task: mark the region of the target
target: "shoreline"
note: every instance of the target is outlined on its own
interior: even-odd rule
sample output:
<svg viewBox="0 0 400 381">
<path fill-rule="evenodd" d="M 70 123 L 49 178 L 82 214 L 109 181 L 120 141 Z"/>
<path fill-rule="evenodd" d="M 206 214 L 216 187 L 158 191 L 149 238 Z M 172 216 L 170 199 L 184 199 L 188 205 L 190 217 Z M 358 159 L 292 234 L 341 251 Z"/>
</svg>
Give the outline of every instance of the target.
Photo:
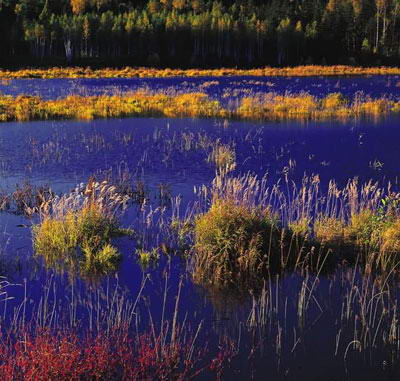
<svg viewBox="0 0 400 381">
<path fill-rule="evenodd" d="M 42 68 L 31 68 L 12 70 L 4 70 L 0 69 L 0 79 L 24 79 L 35 78 L 40 79 L 63 78 L 155 78 L 178 77 L 220 77 L 227 76 L 232 77 L 236 76 L 273 77 L 285 76 L 289 77 L 294 76 L 304 77 L 315 76 L 347 76 L 380 75 L 400 75 L 400 67 L 356 67 L 343 65 L 331 66 L 322 66 L 311 65 L 307 66 L 302 66 L 278 68 L 269 67 L 250 69 L 233 69 L 229 68 L 209 69 L 161 69 L 141 67 L 110 68 L 100 69 L 93 69 L 89 67 L 55 67 L 46 69 Z"/>
</svg>

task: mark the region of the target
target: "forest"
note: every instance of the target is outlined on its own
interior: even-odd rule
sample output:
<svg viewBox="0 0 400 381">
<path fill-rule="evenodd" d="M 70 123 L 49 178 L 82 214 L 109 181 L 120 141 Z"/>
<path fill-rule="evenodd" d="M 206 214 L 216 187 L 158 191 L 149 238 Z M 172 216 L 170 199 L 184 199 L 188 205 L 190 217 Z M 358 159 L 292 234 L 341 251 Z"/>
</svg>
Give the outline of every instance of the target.
<svg viewBox="0 0 400 381">
<path fill-rule="evenodd" d="M 138 65 L 158 67 L 228 67 L 289 66 L 305 64 L 397 65 L 400 57 L 400 0 L 125 0 L 0 0 L 0 66 L 5 67 L 36 65 L 86 65 L 101 66 Z"/>
</svg>

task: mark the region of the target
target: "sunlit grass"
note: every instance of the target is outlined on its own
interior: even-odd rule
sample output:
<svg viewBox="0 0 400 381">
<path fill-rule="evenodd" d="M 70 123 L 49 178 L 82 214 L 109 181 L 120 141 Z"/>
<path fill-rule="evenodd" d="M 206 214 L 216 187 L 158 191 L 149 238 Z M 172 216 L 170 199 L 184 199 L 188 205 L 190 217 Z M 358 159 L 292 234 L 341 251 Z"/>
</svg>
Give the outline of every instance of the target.
<svg viewBox="0 0 400 381">
<path fill-rule="evenodd" d="M 368 183 L 360 187 L 356 180 L 351 181 L 340 191 L 334 182 L 330 183 L 327 193 L 320 193 L 318 177 L 304 179 L 302 186 L 275 184 L 268 188 L 266 179 L 258 180 L 255 176 L 231 177 L 220 175 L 214 180 L 212 188 L 205 191 L 209 196 L 210 206 L 204 205 L 205 212 L 194 218 L 193 238 L 193 277 L 196 282 L 218 288 L 234 287 L 243 289 L 260 283 L 266 276 L 283 271 L 298 270 L 321 271 L 323 264 L 333 267 L 344 259 L 350 262 L 363 264 L 379 272 L 387 272 L 397 266 L 400 253 L 400 222 L 399 195 L 386 192 L 375 184 Z"/>
<path fill-rule="evenodd" d="M 173 95 L 162 93 L 151 93 L 143 91 L 121 95 L 82 96 L 74 95 L 54 100 L 46 100 L 33 96 L 0 96 L 0 122 L 16 121 L 68 119 L 90 120 L 100 118 L 144 117 L 181 117 L 204 118 L 211 117 L 216 118 L 246 120 L 283 120 L 287 119 L 304 120 L 320 120 L 332 118 L 343 120 L 365 116 L 376 117 L 394 112 L 400 112 L 400 103 L 386 98 L 379 99 L 363 98 L 358 97 L 352 101 L 345 99 L 342 94 L 338 93 L 329 94 L 325 97 L 320 99 L 307 93 L 281 95 L 270 93 L 241 99 L 237 108 L 228 110 L 221 105 L 219 101 L 212 99 L 203 93 L 189 93 Z"/>
<path fill-rule="evenodd" d="M 216 143 L 212 148 L 212 150 L 208 157 L 207 161 L 214 163 L 218 172 L 221 173 L 226 173 L 230 172 L 235 169 L 236 165 L 236 154 L 234 149 L 228 145 L 224 144 Z"/>
<path fill-rule="evenodd" d="M 82 192 L 76 192 L 54 200 L 49 211 L 43 214 L 41 222 L 33 226 L 33 245 L 36 254 L 42 256 L 48 266 L 59 268 L 68 267 L 77 268 L 87 273 L 102 273 L 115 270 L 121 257 L 118 251 L 111 242 L 114 237 L 130 234 L 129 230 L 121 229 L 115 216 L 115 211 L 125 200 L 116 192 L 115 187 L 109 185 L 105 182 L 101 184 L 90 181 Z"/>
<path fill-rule="evenodd" d="M 195 218 L 195 246 L 196 256 L 194 268 L 194 279 L 199 282 L 205 282 L 213 286 L 225 286 L 230 284 L 236 287 L 245 282 L 264 274 L 269 266 L 269 258 L 267 253 L 280 251 L 282 232 L 277 228 L 277 223 L 267 210 L 251 208 L 234 202 L 230 200 L 215 200 L 208 212 Z"/>
<path fill-rule="evenodd" d="M 400 68 L 396 67 L 358 67 L 342 65 L 332 66 L 309 65 L 303 66 L 280 68 L 273 68 L 269 67 L 250 69 L 236 69 L 232 68 L 210 69 L 162 69 L 139 67 L 127 67 L 120 69 L 107 68 L 103 69 L 97 69 L 73 67 L 61 68 L 63 67 L 55 67 L 47 69 L 32 69 L 30 68 L 12 71 L 6 70 L 0 70 L 0 78 L 6 79 L 15 78 L 101 78 L 162 77 L 172 77 L 181 76 L 190 77 L 213 76 L 217 77 L 222 76 L 312 76 L 323 75 L 327 76 L 332 75 L 400 75 Z"/>
<path fill-rule="evenodd" d="M 121 257 L 117 250 L 110 243 L 112 238 L 121 234 L 121 232 L 114 220 L 104 215 L 94 207 L 90 207 L 76 212 L 68 212 L 62 219 L 47 217 L 43 220 L 41 224 L 35 226 L 33 231 L 34 247 L 36 253 L 44 257 L 46 263 L 50 266 L 55 266 L 63 264 L 73 265 L 79 263 L 86 271 L 103 272 L 107 272 L 115 269 Z"/>
</svg>

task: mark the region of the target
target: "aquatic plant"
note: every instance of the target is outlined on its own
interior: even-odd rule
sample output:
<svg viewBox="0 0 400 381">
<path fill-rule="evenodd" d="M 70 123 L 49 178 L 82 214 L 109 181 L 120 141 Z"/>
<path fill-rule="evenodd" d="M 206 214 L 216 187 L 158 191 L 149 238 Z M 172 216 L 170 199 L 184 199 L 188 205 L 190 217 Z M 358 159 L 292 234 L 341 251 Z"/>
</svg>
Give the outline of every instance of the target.
<svg viewBox="0 0 400 381">
<path fill-rule="evenodd" d="M 360 247 L 365 247 L 378 248 L 380 244 L 380 236 L 382 232 L 384 221 L 381 219 L 377 218 L 377 216 L 372 210 L 364 209 L 357 213 L 353 213 L 350 218 L 344 229 L 344 240 L 351 242 Z"/>
<path fill-rule="evenodd" d="M 58 263 L 67 263 L 72 265 L 83 255 L 84 268 L 87 270 L 95 270 L 106 271 L 114 268 L 120 258 L 120 256 L 114 247 L 110 245 L 111 239 L 121 234 L 115 220 L 103 215 L 94 207 L 89 208 L 85 208 L 77 212 L 70 212 L 65 215 L 63 219 L 49 217 L 45 217 L 41 223 L 33 227 L 33 231 L 34 249 L 36 253 L 44 257 L 48 265 L 55 265 Z"/>
<path fill-rule="evenodd" d="M 251 209 L 244 205 L 235 204 L 232 200 L 215 200 L 208 212 L 195 219 L 195 254 L 193 274 L 194 280 L 214 286 L 220 286 L 233 285 L 237 287 L 246 282 L 251 283 L 251 278 L 256 278 L 267 271 L 270 265 L 269 253 L 280 252 L 282 235 L 276 221 L 268 210 L 258 209 Z"/>
<path fill-rule="evenodd" d="M 294 234 L 294 235 L 307 237 L 310 233 L 310 222 L 309 218 L 304 217 L 295 221 L 289 222 L 288 225 L 289 230 Z"/>
<path fill-rule="evenodd" d="M 341 65 L 324 66 L 320 65 L 306 65 L 301 66 L 278 68 L 267 67 L 252 69 L 237 69 L 231 68 L 209 69 L 161 69 L 141 67 L 134 67 L 97 69 L 73 67 L 57 67 L 42 69 L 35 69 L 29 68 L 17 70 L 0 70 L 0 78 L 4 79 L 31 78 L 127 78 L 138 77 L 142 78 L 151 77 L 209 77 L 232 76 L 317 76 L 322 75 L 326 76 L 373 75 L 400 75 L 400 68 L 396 67 L 361 67 Z"/>
<path fill-rule="evenodd" d="M 210 360 L 206 361 L 207 350 L 193 347 L 193 337 L 187 336 L 181 328 L 177 327 L 176 339 L 172 342 L 168 327 L 163 328 L 157 337 L 150 331 L 133 336 L 125 326 L 109 333 L 99 332 L 94 335 L 79 335 L 72 330 L 54 330 L 37 328 L 32 331 L 26 330 L 19 330 L 22 340 L 3 339 L 0 344 L 0 378 L 5 381 L 34 379 L 59 381 L 70 380 L 172 380 L 193 379 L 201 374 L 217 372 L 221 373 L 229 355 L 223 346 Z"/>
<path fill-rule="evenodd" d="M 171 221 L 169 227 L 169 234 L 173 240 L 173 244 L 176 248 L 178 252 L 187 256 L 191 250 L 192 246 L 194 230 L 194 224 L 192 220 L 188 217 L 181 219 L 174 217 Z"/>
<path fill-rule="evenodd" d="M 397 230 L 399 218 L 398 201 L 399 196 L 391 191 L 390 186 L 386 191 L 371 182 L 359 187 L 356 180 L 351 181 L 340 191 L 332 181 L 326 194 L 320 194 L 318 177 L 305 178 L 301 187 L 287 184 L 283 187 L 278 183 L 268 187 L 266 178 L 259 180 L 253 176 L 231 177 L 219 175 L 215 178 L 211 189 L 201 189 L 198 195 L 200 200 L 204 200 L 204 211 L 194 218 L 192 262 L 193 279 L 198 283 L 219 288 L 246 287 L 262 283 L 266 276 L 277 271 L 291 269 L 321 271 L 322 262 L 328 267 L 340 262 L 344 258 L 349 261 L 362 263 L 376 270 L 385 272 L 393 268 L 398 258 L 400 243 Z"/>
<path fill-rule="evenodd" d="M 313 225 L 313 230 L 315 239 L 323 244 L 327 244 L 331 246 L 337 246 L 343 243 L 345 223 L 341 219 L 334 217 L 318 216 Z"/>
<path fill-rule="evenodd" d="M 323 108 L 326 109 L 336 109 L 336 110 L 347 106 L 348 100 L 340 93 L 332 93 L 330 94 L 324 98 L 323 103 Z"/>
<path fill-rule="evenodd" d="M 33 241 L 35 252 L 43 257 L 48 265 L 53 266 L 66 264 L 70 266 L 79 265 L 87 272 L 104 272 L 115 269 L 121 256 L 111 244 L 112 238 L 131 233 L 119 227 L 115 214 L 116 209 L 122 206 L 127 200 L 127 196 L 123 197 L 116 192 L 116 188 L 106 182 L 99 184 L 92 179 L 86 186 L 81 186 L 69 194 L 53 200 L 50 211 L 42 215 L 42 219 L 40 223 L 33 226 Z"/>
<path fill-rule="evenodd" d="M 217 379 L 222 376 L 225 367 L 234 355 L 228 340 L 223 336 L 218 346 L 199 341 L 199 335 L 204 326 L 202 322 L 193 328 L 189 323 L 178 319 L 181 293 L 183 287 L 182 280 L 174 300 L 175 307 L 171 312 L 171 318 L 163 309 L 161 321 L 157 322 L 152 316 L 149 309 L 149 319 L 144 322 L 137 318 L 141 312 L 139 304 L 146 303 L 142 298 L 149 276 L 145 276 L 142 280 L 140 289 L 133 301 L 119 286 L 78 289 L 73 286 L 64 288 L 59 296 L 48 294 L 36 306 L 35 312 L 32 316 L 25 307 L 27 301 L 26 293 L 29 286 L 25 286 L 25 295 L 19 307 L 20 312 L 7 322 L 10 330 L 0 332 L 0 379 L 7 381 L 33 379 L 50 380 L 177 380 L 194 379 L 201 375 L 211 377 L 216 373 Z M 9 300 L 14 299 L 8 295 L 7 289 L 14 285 L 1 278 L 0 283 L 1 308 L 6 308 Z M 170 273 L 165 272 L 164 304 L 169 297 L 168 293 Z M 48 293 L 48 287 L 54 290 L 57 285 L 52 278 L 49 283 L 43 286 L 42 293 Z M 70 309 L 68 314 L 62 313 L 65 308 Z"/>
<path fill-rule="evenodd" d="M 218 173 L 222 173 L 226 174 L 234 170 L 236 166 L 236 154 L 234 149 L 228 145 L 217 142 L 213 147 L 211 152 L 208 157 L 207 161 L 215 164 Z"/>
<path fill-rule="evenodd" d="M 48 209 L 50 204 L 55 196 L 55 194 L 49 186 L 44 185 L 36 186 L 27 181 L 22 184 L 17 184 L 15 189 L 12 193 L 1 192 L 0 197 L 0 210 L 20 214 L 24 214 L 28 217 L 30 217 L 34 214 L 44 212 Z"/>
<path fill-rule="evenodd" d="M 136 250 L 136 252 L 138 259 L 139 263 L 142 267 L 142 268 L 146 269 L 152 265 L 157 264 L 159 260 L 160 256 L 158 248 L 153 248 L 152 250 L 148 251 L 141 249 Z"/>
<path fill-rule="evenodd" d="M 310 120 L 321 120 L 329 118 L 344 119 L 366 116 L 376 117 L 390 113 L 400 112 L 400 102 L 387 99 L 372 99 L 368 97 L 356 97 L 353 101 L 343 102 L 340 94 L 334 93 L 320 99 L 307 93 L 281 95 L 272 93 L 242 98 L 236 108 L 226 109 L 216 100 L 212 99 L 203 93 L 186 93 L 173 95 L 165 93 L 151 93 L 143 91 L 132 93 L 113 95 L 85 96 L 71 95 L 67 97 L 53 100 L 44 100 L 38 97 L 26 96 L 15 97 L 0 95 L 0 122 L 13 121 L 44 120 L 51 119 L 73 119 L 90 120 L 100 118 L 144 117 L 181 117 L 204 118 L 212 117 L 227 120 L 227 118 L 257 120 L 282 120 L 289 119 Z"/>
</svg>

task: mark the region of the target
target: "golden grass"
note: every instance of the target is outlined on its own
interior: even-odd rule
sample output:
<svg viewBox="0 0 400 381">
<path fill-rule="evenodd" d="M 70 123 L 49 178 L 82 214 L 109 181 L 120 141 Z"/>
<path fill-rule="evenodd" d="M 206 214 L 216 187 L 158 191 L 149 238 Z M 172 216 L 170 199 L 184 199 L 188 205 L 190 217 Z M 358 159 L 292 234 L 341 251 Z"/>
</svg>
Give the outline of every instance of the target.
<svg viewBox="0 0 400 381">
<path fill-rule="evenodd" d="M 79 67 L 55 67 L 48 69 L 40 69 L 29 68 L 18 70 L 0 70 L 0 78 L 4 79 L 21 78 L 127 78 L 138 77 L 142 78 L 151 77 L 174 77 L 179 76 L 192 77 L 211 76 L 215 77 L 226 76 L 317 76 L 322 75 L 326 76 L 353 75 L 400 75 L 400 67 L 356 67 L 343 65 L 331 66 L 306 65 L 308 66 L 303 66 L 279 68 L 263 67 L 265 68 L 245 69 L 224 68 L 214 69 L 162 69 L 139 67 L 127 67 L 119 69 L 108 68 L 102 69 L 95 69 Z"/>
<path fill-rule="evenodd" d="M 321 193 L 317 176 L 304 179 L 301 188 L 294 187 L 291 193 L 289 183 L 282 187 L 279 183 L 269 187 L 265 177 L 260 180 L 249 174 L 241 177 L 233 177 L 218 175 L 214 180 L 211 190 L 207 190 L 208 202 L 204 206 L 206 212 L 197 216 L 194 220 L 193 276 L 195 281 L 213 288 L 238 287 L 257 287 L 257 281 L 262 282 L 266 274 L 292 269 L 313 269 L 319 272 L 322 265 L 331 266 L 345 259 L 354 263 L 363 263 L 370 269 L 386 272 L 398 266 L 400 257 L 400 194 L 392 193 L 389 187 L 386 191 L 370 181 L 360 187 L 356 180 L 351 181 L 342 189 L 338 189 L 335 183 L 331 182 L 327 193 Z M 207 211 L 207 205 L 212 205 Z"/>
<path fill-rule="evenodd" d="M 69 211 L 62 219 L 47 216 L 40 224 L 34 226 L 33 231 L 34 248 L 36 253 L 43 256 L 48 266 L 55 267 L 64 265 L 73 266 L 78 263 L 82 268 L 88 272 L 104 272 L 116 269 L 116 266 L 120 258 L 120 254 L 110 243 L 112 237 L 119 234 L 119 230 L 115 221 L 111 218 L 102 214 L 98 208 L 93 206 L 86 207 L 79 211 Z"/>
<path fill-rule="evenodd" d="M 142 91 L 120 95 L 82 96 L 74 95 L 54 100 L 44 100 L 38 97 L 21 95 L 16 97 L 0 95 L 0 122 L 15 121 L 65 119 L 91 120 L 101 118 L 144 117 L 183 117 L 202 118 L 207 117 L 244 120 L 284 120 L 288 119 L 303 120 L 345 119 L 363 117 L 377 117 L 391 113 L 400 112 L 400 102 L 387 99 L 358 98 L 351 102 L 338 93 L 329 94 L 321 99 L 307 93 L 282 95 L 270 93 L 259 96 L 243 98 L 237 108 L 233 110 L 226 109 L 217 100 L 213 100 L 203 93 L 188 93 L 173 95 L 168 95 L 164 93 L 151 93 Z"/>
<path fill-rule="evenodd" d="M 272 93 L 263 96 L 243 98 L 240 105 L 233 113 L 238 119 L 279 120 L 293 119 L 302 120 L 313 120 L 336 119 L 343 120 L 365 116 L 375 117 L 400 111 L 400 102 L 393 101 L 385 98 L 379 99 L 373 99 L 366 97 L 363 99 L 357 99 L 352 102 L 345 99 L 343 95 L 339 93 L 332 93 L 323 98 L 318 98 L 307 93 L 301 94 L 279 95 Z"/>
<path fill-rule="evenodd" d="M 201 283 L 205 282 L 209 285 L 215 287 L 225 287 L 231 285 L 239 286 L 245 283 L 252 283 L 251 279 L 257 278 L 268 270 L 270 263 L 267 255 L 269 251 L 275 252 L 280 249 L 282 235 L 274 220 L 266 210 L 251 208 L 243 204 L 237 204 L 230 200 L 215 200 L 207 213 L 199 216 L 195 219 L 195 260 L 193 276 L 195 281 Z"/>
<path fill-rule="evenodd" d="M 400 220 L 398 217 L 395 221 L 384 229 L 381 235 L 381 249 L 383 252 L 392 254 L 395 253 L 400 253 Z"/>
<path fill-rule="evenodd" d="M 149 94 L 141 92 L 120 96 L 116 95 L 108 96 L 92 96 L 88 97 L 78 96 L 69 96 L 63 99 L 51 100 L 43 100 L 38 97 L 30 96 L 0 96 L 0 121 L 17 121 L 59 119 L 73 119 L 88 120 L 100 118 L 132 117 L 136 116 L 175 117 L 181 117 L 185 116 L 200 117 L 223 116 L 224 112 L 217 101 L 210 100 L 205 94 L 195 93 L 170 96 L 163 94 Z"/>
<path fill-rule="evenodd" d="M 236 165 L 236 155 L 235 150 L 228 145 L 217 142 L 213 147 L 211 152 L 208 157 L 208 162 L 214 163 L 219 174 L 220 173 L 227 173 L 235 169 Z"/>
<path fill-rule="evenodd" d="M 323 244 L 334 245 L 338 245 L 343 242 L 344 232 L 344 227 L 345 225 L 343 221 L 337 218 L 331 217 L 322 216 L 315 221 L 313 226 L 314 234 L 315 239 Z"/>
<path fill-rule="evenodd" d="M 53 199 L 49 208 L 41 214 L 41 221 L 33 226 L 33 244 L 36 254 L 42 256 L 48 266 L 63 270 L 64 268 L 71 269 L 77 268 L 87 274 L 105 273 L 116 269 L 121 256 L 117 249 L 111 244 L 112 238 L 132 233 L 127 230 L 121 229 L 115 216 L 116 212 L 122 207 L 127 199 L 118 193 L 115 187 L 106 182 L 98 183 L 91 179 L 85 187 L 78 187 L 69 194 Z"/>
</svg>

